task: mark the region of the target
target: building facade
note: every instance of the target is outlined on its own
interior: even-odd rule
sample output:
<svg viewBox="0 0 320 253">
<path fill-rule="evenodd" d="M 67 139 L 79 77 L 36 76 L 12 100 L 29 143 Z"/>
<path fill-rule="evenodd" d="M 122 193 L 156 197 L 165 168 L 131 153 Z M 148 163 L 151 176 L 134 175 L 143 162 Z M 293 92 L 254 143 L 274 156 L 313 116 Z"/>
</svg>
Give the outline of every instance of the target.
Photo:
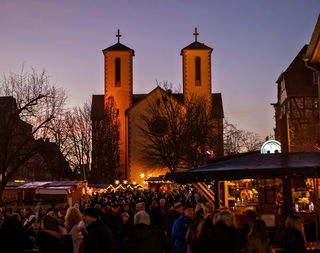
<svg viewBox="0 0 320 253">
<path fill-rule="evenodd" d="M 319 85 L 320 43 L 319 39 L 320 29 L 320 20 L 319 18 L 309 45 L 305 45 L 284 72 L 279 77 L 277 81 L 277 102 L 274 104 L 276 125 L 275 130 L 275 138 L 281 142 L 283 152 L 289 152 L 312 151 L 319 151 L 320 138 L 319 111 L 319 101 L 320 95 Z"/>
</svg>

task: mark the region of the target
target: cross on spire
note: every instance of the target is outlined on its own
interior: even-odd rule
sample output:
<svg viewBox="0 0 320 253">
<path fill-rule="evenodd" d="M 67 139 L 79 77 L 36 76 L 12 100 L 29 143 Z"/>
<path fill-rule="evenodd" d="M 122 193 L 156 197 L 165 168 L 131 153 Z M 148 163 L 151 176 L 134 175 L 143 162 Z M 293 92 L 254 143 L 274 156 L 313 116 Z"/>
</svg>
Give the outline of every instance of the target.
<svg viewBox="0 0 320 253">
<path fill-rule="evenodd" d="M 120 29 L 118 29 L 118 34 L 117 32 L 116 36 L 118 40 L 118 43 L 120 43 L 120 37 L 122 37 L 122 35 L 120 33 Z"/>
<path fill-rule="evenodd" d="M 193 34 L 195 37 L 195 41 L 197 41 L 197 36 L 200 34 L 197 32 L 197 28 L 196 26 L 195 31 Z"/>
</svg>

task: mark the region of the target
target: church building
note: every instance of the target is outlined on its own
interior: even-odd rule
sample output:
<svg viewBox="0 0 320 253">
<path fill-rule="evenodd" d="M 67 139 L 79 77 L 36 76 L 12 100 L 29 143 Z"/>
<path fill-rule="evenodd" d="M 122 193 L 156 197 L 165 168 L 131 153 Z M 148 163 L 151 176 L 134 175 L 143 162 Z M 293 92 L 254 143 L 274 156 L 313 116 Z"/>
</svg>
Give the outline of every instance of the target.
<svg viewBox="0 0 320 253">
<path fill-rule="evenodd" d="M 119 121 L 119 177 L 117 179 L 140 183 L 152 176 L 158 176 L 167 172 L 166 168 L 146 166 L 141 156 L 142 150 L 142 144 L 148 141 L 141 131 L 141 115 L 145 113 L 150 103 L 156 101 L 160 95 L 169 97 L 178 103 L 184 105 L 195 95 L 204 98 L 208 107 L 212 109 L 215 127 L 215 134 L 219 140 L 215 145 L 213 152 L 216 157 L 223 155 L 223 121 L 224 115 L 223 110 L 221 93 L 212 93 L 211 57 L 213 49 L 203 43 L 199 43 L 197 29 L 194 31 L 195 41 L 181 50 L 183 75 L 183 94 L 175 94 L 160 87 L 156 87 L 147 94 L 133 94 L 133 57 L 136 55 L 134 50 L 120 43 L 120 35 L 119 30 L 116 36 L 118 40 L 117 43 L 103 50 L 104 60 L 104 95 L 93 95 L 92 100 L 92 112 L 91 116 L 93 127 L 93 149 L 92 168 L 108 171 L 107 166 L 103 167 L 99 162 L 97 156 L 102 157 L 109 151 L 99 149 L 95 143 L 98 135 L 99 127 L 99 123 L 104 117 L 104 110 L 109 98 L 113 97 L 116 108 Z"/>
</svg>

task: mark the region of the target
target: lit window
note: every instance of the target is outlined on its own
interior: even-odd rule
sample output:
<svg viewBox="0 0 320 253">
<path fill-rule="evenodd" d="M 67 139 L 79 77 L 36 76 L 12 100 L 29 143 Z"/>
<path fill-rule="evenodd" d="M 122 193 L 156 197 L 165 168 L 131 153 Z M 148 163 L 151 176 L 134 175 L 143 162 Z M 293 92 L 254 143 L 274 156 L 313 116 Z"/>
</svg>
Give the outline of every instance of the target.
<svg viewBox="0 0 320 253">
<path fill-rule="evenodd" d="M 120 87 L 121 85 L 121 62 L 120 58 L 116 58 L 115 61 L 115 85 L 116 87 Z"/>
<path fill-rule="evenodd" d="M 200 57 L 196 57 L 195 60 L 195 81 L 196 86 L 200 86 L 201 84 L 201 61 Z"/>
</svg>

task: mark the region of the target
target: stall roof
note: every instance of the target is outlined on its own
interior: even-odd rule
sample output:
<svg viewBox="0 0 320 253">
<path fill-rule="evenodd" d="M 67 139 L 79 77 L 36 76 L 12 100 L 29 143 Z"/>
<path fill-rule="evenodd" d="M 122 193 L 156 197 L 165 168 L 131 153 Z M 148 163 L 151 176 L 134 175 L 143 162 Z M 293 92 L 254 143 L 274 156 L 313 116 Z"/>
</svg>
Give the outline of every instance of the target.
<svg viewBox="0 0 320 253">
<path fill-rule="evenodd" d="M 57 187 L 66 187 L 70 188 L 77 185 L 84 183 L 84 181 L 43 181 L 45 182 L 39 181 L 34 181 L 32 182 L 8 182 L 5 188 L 6 189 L 36 189 L 40 188 Z"/>
<path fill-rule="evenodd" d="M 145 181 L 149 182 L 161 182 L 159 181 L 165 182 L 166 180 L 165 179 L 165 175 L 160 175 L 162 176 L 154 177 L 148 177 L 150 178 Z"/>
<path fill-rule="evenodd" d="M 111 184 L 88 184 L 88 187 L 90 187 L 102 189 L 106 188 Z"/>
<path fill-rule="evenodd" d="M 247 153 L 218 159 L 207 165 L 196 168 L 188 169 L 166 174 L 166 179 L 181 183 L 186 183 L 207 181 L 216 180 L 233 180 L 251 178 L 273 178 L 289 176 L 302 177 L 316 177 L 320 176 L 320 152 L 304 152 L 288 153 L 266 154 L 256 153 Z"/>
</svg>

